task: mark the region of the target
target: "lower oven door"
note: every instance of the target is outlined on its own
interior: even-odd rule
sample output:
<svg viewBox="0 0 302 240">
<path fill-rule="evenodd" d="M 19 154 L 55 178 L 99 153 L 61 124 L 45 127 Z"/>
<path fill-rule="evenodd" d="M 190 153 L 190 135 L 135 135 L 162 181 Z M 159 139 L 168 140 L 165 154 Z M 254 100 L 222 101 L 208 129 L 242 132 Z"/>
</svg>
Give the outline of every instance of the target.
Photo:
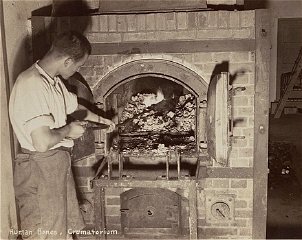
<svg viewBox="0 0 302 240">
<path fill-rule="evenodd" d="M 154 236 L 162 237 L 175 236 L 179 236 L 181 233 L 180 218 L 181 220 L 181 197 L 176 193 L 166 189 L 137 188 L 121 193 L 121 222 L 123 234 L 128 237 L 138 237 L 140 238 Z"/>
</svg>

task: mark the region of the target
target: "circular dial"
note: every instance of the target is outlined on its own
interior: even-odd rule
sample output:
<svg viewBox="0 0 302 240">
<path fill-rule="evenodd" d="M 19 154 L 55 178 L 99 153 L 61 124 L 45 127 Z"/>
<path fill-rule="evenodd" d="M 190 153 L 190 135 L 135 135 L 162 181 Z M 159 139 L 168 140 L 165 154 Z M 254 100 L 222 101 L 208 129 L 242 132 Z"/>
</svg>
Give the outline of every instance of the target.
<svg viewBox="0 0 302 240">
<path fill-rule="evenodd" d="M 230 218 L 230 208 L 228 204 L 224 202 L 216 202 L 212 205 L 211 210 L 212 216 L 216 219 L 222 220 L 226 219 L 225 220 Z"/>
</svg>

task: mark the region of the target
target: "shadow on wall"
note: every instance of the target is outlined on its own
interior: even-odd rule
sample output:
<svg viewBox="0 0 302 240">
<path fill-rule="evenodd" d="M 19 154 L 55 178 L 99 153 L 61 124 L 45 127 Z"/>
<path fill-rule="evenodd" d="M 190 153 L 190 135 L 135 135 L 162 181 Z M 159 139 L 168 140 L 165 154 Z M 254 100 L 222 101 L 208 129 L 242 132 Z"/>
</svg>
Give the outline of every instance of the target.
<svg viewBox="0 0 302 240">
<path fill-rule="evenodd" d="M 244 0 L 244 10 L 251 10 L 260 9 L 264 9 L 268 8 L 268 1 L 271 1 L 269 0 Z"/>
<path fill-rule="evenodd" d="M 33 57 L 34 61 L 44 56 L 50 47 L 53 37 L 63 32 L 69 30 L 73 30 L 82 33 L 86 32 L 85 31 L 91 23 L 91 19 L 89 15 L 95 12 L 96 10 L 90 8 L 85 0 L 53 0 L 53 4 L 36 10 L 32 12 L 33 41 Z M 39 16 L 43 17 L 44 16 L 52 16 L 50 23 L 45 23 L 45 29 L 41 28 L 41 20 Z M 81 16 L 74 21 L 69 21 L 63 18 L 69 16 Z"/>
<path fill-rule="evenodd" d="M 90 19 L 89 14 L 90 14 L 96 11 L 89 9 L 87 4 L 84 0 L 53 0 L 53 4 L 32 11 L 33 42 L 30 36 L 23 37 L 19 45 L 16 50 L 16 56 L 14 61 L 12 65 L 13 72 L 11 76 L 14 82 L 18 75 L 23 71 L 28 68 L 31 64 L 45 55 L 51 45 L 51 40 L 55 34 L 59 34 L 61 30 L 65 30 L 65 27 L 59 29 L 58 26 L 57 21 L 55 18 L 42 32 L 36 27 L 42 23 L 36 20 L 35 23 L 35 17 L 40 16 L 50 16 L 54 17 L 71 16 L 82 16 L 80 24 L 77 23 L 73 24 L 73 30 L 83 33 L 90 24 Z M 32 56 L 32 59 L 29 59 L 28 56 Z"/>
</svg>

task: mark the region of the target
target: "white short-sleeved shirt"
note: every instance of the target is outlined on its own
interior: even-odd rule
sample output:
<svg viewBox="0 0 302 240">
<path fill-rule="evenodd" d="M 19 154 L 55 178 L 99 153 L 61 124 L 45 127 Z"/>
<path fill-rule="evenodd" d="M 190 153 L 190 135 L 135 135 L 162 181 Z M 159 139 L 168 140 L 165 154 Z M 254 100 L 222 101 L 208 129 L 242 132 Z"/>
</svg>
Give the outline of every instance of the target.
<svg viewBox="0 0 302 240">
<path fill-rule="evenodd" d="M 9 106 L 10 119 L 15 133 L 22 148 L 32 151 L 36 151 L 32 143 L 31 132 L 35 129 L 44 126 L 49 126 L 50 129 L 59 128 L 66 125 L 67 114 L 69 114 L 75 111 L 78 105 L 77 99 L 76 95 L 68 91 L 59 77 L 52 78 L 36 63 L 19 75 L 14 86 L 10 97 Z M 52 149 L 62 146 L 69 147 L 73 146 L 73 140 L 69 139 L 63 139 L 62 141 L 55 145 Z"/>
</svg>

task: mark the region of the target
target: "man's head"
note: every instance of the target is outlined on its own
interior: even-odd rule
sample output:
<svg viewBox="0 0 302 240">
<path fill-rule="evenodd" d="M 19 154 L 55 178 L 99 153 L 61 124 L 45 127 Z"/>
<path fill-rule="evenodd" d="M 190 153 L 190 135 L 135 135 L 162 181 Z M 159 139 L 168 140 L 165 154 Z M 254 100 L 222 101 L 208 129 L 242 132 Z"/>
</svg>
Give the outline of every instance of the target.
<svg viewBox="0 0 302 240">
<path fill-rule="evenodd" d="M 89 42 L 86 37 L 79 33 L 74 31 L 70 31 L 61 34 L 57 36 L 53 42 L 52 46 L 50 50 L 51 54 L 53 54 L 57 60 L 62 62 L 62 63 L 59 69 L 59 73 L 62 77 L 66 79 L 73 75 L 85 62 L 91 53 L 91 46 Z"/>
</svg>

